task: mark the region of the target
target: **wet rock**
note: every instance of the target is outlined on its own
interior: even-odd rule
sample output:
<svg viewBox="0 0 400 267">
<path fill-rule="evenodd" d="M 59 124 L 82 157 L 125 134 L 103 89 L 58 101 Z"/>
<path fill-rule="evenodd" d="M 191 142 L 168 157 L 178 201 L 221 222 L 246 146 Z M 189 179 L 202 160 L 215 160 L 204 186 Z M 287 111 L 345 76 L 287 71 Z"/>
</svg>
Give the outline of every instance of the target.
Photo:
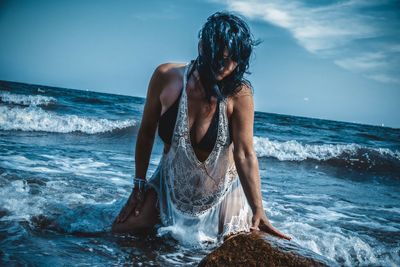
<svg viewBox="0 0 400 267">
<path fill-rule="evenodd" d="M 42 214 L 38 215 L 32 216 L 30 221 L 33 227 L 39 229 L 55 229 L 57 228 L 55 222 L 48 217 Z"/>
<path fill-rule="evenodd" d="M 3 216 L 8 216 L 10 214 L 8 210 L 2 209 L 0 209 L 0 218 L 5 217 Z"/>
<path fill-rule="evenodd" d="M 294 266 L 298 267 L 303 266 L 328 266 L 327 264 L 320 260 L 302 255 L 296 252 L 296 248 L 290 247 L 293 245 L 286 246 L 282 245 L 284 242 L 289 243 L 294 243 L 291 241 L 283 241 L 273 242 L 273 239 L 261 233 L 252 232 L 250 233 L 241 233 L 228 238 L 223 244 L 208 255 L 199 263 L 198 267 L 236 266 L 244 266 L 248 267 L 253 266 L 286 266 L 284 267 Z"/>
</svg>

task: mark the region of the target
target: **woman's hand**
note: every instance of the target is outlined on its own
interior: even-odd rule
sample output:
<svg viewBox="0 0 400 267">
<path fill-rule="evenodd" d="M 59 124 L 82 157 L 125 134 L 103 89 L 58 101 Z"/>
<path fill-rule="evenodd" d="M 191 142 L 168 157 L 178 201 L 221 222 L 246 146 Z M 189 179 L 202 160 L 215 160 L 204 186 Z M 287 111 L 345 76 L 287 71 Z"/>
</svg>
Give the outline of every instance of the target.
<svg viewBox="0 0 400 267">
<path fill-rule="evenodd" d="M 292 238 L 291 237 L 284 234 L 272 226 L 267 217 L 264 210 L 263 209 L 259 209 L 253 214 L 252 221 L 252 225 L 249 230 L 260 230 L 275 236 L 285 239 L 289 240 Z"/>
<path fill-rule="evenodd" d="M 145 198 L 145 191 L 143 190 L 139 190 L 138 188 L 134 188 L 125 205 L 119 214 L 116 219 L 116 223 L 121 223 L 125 221 L 131 214 L 133 211 L 136 217 L 139 215 L 143 206 Z"/>
</svg>

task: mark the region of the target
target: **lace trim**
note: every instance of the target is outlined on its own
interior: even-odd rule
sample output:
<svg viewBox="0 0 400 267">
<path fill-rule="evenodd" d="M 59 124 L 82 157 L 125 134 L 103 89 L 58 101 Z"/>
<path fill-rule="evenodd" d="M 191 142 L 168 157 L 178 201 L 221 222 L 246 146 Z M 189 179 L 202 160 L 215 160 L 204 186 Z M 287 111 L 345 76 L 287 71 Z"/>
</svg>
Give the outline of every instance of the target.
<svg viewBox="0 0 400 267">
<path fill-rule="evenodd" d="M 168 153 L 163 170 L 163 175 L 167 180 L 168 189 L 171 193 L 171 200 L 175 205 L 177 210 L 187 215 L 198 216 L 204 213 L 221 201 L 237 176 L 237 174 L 235 166 L 227 166 L 227 161 L 229 150 L 229 127 L 226 111 L 227 105 L 225 99 L 219 102 L 219 119 L 217 140 L 212 151 L 204 162 L 199 161 L 191 144 L 188 117 L 188 101 L 186 92 L 188 65 L 186 63 L 183 81 L 183 92 L 179 104 L 177 118 L 170 150 L 176 151 L 172 154 Z M 215 178 L 209 174 L 214 173 Z"/>
</svg>

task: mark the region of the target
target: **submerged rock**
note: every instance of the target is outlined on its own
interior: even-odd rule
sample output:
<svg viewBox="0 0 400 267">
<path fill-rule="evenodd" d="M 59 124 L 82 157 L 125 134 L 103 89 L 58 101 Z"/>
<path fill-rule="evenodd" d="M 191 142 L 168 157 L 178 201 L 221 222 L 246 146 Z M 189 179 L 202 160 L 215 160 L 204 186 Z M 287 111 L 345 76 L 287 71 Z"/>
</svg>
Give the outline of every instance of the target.
<svg viewBox="0 0 400 267">
<path fill-rule="evenodd" d="M 315 259 L 316 255 L 312 255 L 311 251 L 307 257 L 303 255 L 292 245 L 282 245 L 285 243 L 291 243 L 291 241 L 279 241 L 275 242 L 268 236 L 259 232 L 253 232 L 249 233 L 241 233 L 228 238 L 223 244 L 208 255 L 199 263 L 198 267 L 239 266 L 294 266 L 298 267 L 303 266 L 329 266 L 320 259 Z"/>
</svg>

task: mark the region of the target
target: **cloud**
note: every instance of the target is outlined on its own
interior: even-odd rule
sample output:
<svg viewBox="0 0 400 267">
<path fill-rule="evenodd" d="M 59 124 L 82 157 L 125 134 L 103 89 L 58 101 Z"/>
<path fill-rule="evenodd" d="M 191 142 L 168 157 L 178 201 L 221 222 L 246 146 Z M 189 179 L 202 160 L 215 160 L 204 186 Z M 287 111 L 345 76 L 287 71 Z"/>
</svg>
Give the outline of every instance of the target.
<svg viewBox="0 0 400 267">
<path fill-rule="evenodd" d="M 377 74 L 373 75 L 369 75 L 368 78 L 375 80 L 379 82 L 386 83 L 393 83 L 400 84 L 400 79 L 392 77 L 388 75 L 384 74 Z"/>
<path fill-rule="evenodd" d="M 347 58 L 336 60 L 334 60 L 335 64 L 345 69 L 357 71 L 363 71 L 375 69 L 378 69 L 382 67 L 385 67 L 389 64 L 385 61 L 386 57 L 385 54 L 381 52 L 378 52 L 374 53 L 366 53 L 360 56 L 352 58 Z"/>
<path fill-rule="evenodd" d="M 260 0 L 225 0 L 224 3 L 228 9 L 241 14 L 251 19 L 260 19 L 289 31 L 297 42 L 309 52 L 333 60 L 336 65 L 348 70 L 364 74 L 364 76 L 380 82 L 394 82 L 399 73 L 393 73 L 394 69 L 400 69 L 400 30 L 400 22 L 395 9 L 396 5 L 395 1 L 365 1 L 359 0 L 341 1 L 323 5 L 308 1 L 293 1 L 271 0 L 267 2 Z M 383 73 L 388 79 L 376 79 L 376 77 L 382 77 Z"/>
</svg>

